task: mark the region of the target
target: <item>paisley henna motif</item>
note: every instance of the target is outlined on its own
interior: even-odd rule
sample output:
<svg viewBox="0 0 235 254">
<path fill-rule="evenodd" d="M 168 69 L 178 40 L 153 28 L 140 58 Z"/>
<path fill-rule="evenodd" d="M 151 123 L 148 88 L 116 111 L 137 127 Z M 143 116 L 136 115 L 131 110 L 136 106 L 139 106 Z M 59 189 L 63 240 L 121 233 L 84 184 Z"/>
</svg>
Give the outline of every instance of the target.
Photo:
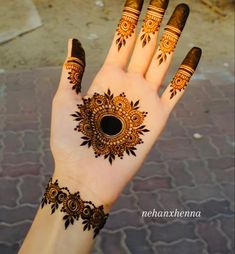
<svg viewBox="0 0 235 254">
<path fill-rule="evenodd" d="M 104 156 L 104 158 L 109 160 L 110 164 L 118 157 L 122 159 L 125 153 L 136 156 L 135 149 L 136 151 L 136 145 L 144 143 L 140 137 L 140 136 L 149 131 L 143 124 L 145 118 L 148 113 L 139 111 L 139 101 L 133 102 L 128 100 L 125 94 L 123 93 L 115 97 L 114 96 L 109 89 L 108 92 L 103 95 L 96 93 L 90 99 L 83 99 L 83 104 L 78 106 L 79 111 L 71 115 L 76 118 L 74 119 L 79 122 L 75 130 L 82 133 L 84 136 L 82 137 L 83 141 L 81 146 L 85 146 L 92 147 L 95 153 L 95 157 Z"/>
</svg>

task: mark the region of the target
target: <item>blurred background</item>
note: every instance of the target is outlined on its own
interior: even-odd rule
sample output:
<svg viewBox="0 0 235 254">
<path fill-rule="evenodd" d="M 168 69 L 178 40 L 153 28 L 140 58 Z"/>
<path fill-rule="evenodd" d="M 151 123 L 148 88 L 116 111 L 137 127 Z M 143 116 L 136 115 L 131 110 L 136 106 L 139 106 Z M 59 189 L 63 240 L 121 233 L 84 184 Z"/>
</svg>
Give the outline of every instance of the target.
<svg viewBox="0 0 235 254">
<path fill-rule="evenodd" d="M 196 1 L 184 0 L 190 7 L 191 14 L 177 47 L 174 62 L 171 67 L 166 83 L 172 76 L 189 49 L 195 45 L 203 49 L 203 56 L 199 67 L 185 95 L 171 116 L 166 129 L 156 144 L 139 172 L 125 189 L 112 211 L 106 227 L 98 238 L 93 253 L 100 254 L 234 254 L 234 71 L 234 0 L 200 0 Z M 49 147 L 51 107 L 51 101 L 58 84 L 61 67 L 66 56 L 68 38 L 78 38 L 86 49 L 87 65 L 83 86 L 84 91 L 89 87 L 90 83 L 102 64 L 109 48 L 123 8 L 124 0 L 72 0 L 68 1 L 58 0 L 0 0 L 0 254 L 16 254 L 30 226 L 37 209 L 46 184 L 54 168 L 54 164 Z M 201 218 L 141 218 L 142 210 L 199 210 L 202 214 Z M 176 5 L 182 1 L 170 0 L 163 23 L 163 28 Z M 145 2 L 140 20 L 143 20 L 148 1 Z"/>
</svg>

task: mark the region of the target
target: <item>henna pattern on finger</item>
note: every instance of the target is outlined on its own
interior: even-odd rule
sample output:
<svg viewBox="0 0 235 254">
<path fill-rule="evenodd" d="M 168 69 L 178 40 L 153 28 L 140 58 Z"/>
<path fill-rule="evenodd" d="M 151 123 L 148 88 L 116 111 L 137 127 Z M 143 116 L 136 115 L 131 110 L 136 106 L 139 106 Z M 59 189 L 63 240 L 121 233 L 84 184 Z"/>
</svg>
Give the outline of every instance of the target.
<svg viewBox="0 0 235 254">
<path fill-rule="evenodd" d="M 118 46 L 118 50 L 119 52 L 121 48 L 126 45 L 126 40 L 133 35 L 134 32 L 136 28 L 143 3 L 143 0 L 127 0 L 124 8 L 122 17 L 117 28 L 117 35 L 118 37 L 116 41 L 116 45 Z"/>
<path fill-rule="evenodd" d="M 70 82 L 69 83 L 73 85 L 72 88 L 72 89 L 76 91 L 77 94 L 81 92 L 81 83 L 83 75 L 85 68 L 85 52 L 81 45 L 81 44 L 78 40 L 74 39 L 73 38 L 72 43 L 71 57 L 68 57 L 67 62 L 66 60 L 65 67 L 67 71 L 68 69 L 68 74 L 69 74 L 68 78 Z"/>
<path fill-rule="evenodd" d="M 147 9 L 147 11 L 142 28 L 143 35 L 139 38 L 142 42 L 142 47 L 143 47 L 148 43 L 151 41 L 151 35 L 153 35 L 157 32 L 159 31 L 160 25 L 162 20 L 169 1 L 167 0 L 151 0 L 149 5 Z"/>
<path fill-rule="evenodd" d="M 160 65 L 165 61 L 167 60 L 167 56 L 172 53 L 174 52 L 176 45 L 185 25 L 189 14 L 189 7 L 185 4 L 179 4 L 175 9 L 165 29 L 160 42 L 159 53 L 157 57 L 157 58 L 159 65 Z"/>
<path fill-rule="evenodd" d="M 71 115 L 79 122 L 75 129 L 75 131 L 81 132 L 84 136 L 82 137 L 83 141 L 81 146 L 87 146 L 93 148 L 96 158 L 100 156 L 104 156 L 104 159 L 108 159 L 110 164 L 114 161 L 116 157 L 123 159 L 124 154 L 136 156 L 135 149 L 136 151 L 136 145 L 144 143 L 140 136 L 149 131 L 143 123 L 146 116 L 147 116 L 147 112 L 143 112 L 139 111 L 139 101 L 134 102 L 127 99 L 125 94 L 123 93 L 118 96 L 114 96 L 108 88 L 108 92 L 103 95 L 96 93 L 91 98 L 83 99 L 83 104 L 77 105 L 79 110 L 74 114 Z"/>
<path fill-rule="evenodd" d="M 171 99 L 177 94 L 177 90 L 178 91 L 184 90 L 187 86 L 189 82 L 191 77 L 195 71 L 200 60 L 202 52 L 200 48 L 195 47 L 191 49 L 185 58 L 175 76 L 171 82 L 170 88 L 171 86 L 170 92 L 171 94 L 170 99 Z"/>
</svg>

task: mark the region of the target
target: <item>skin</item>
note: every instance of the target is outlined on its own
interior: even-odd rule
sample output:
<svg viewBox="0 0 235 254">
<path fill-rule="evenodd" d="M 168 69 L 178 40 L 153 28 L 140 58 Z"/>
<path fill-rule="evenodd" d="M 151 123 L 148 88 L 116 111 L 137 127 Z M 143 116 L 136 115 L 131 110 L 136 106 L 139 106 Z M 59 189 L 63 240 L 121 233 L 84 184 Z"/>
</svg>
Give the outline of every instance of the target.
<svg viewBox="0 0 235 254">
<path fill-rule="evenodd" d="M 95 158 L 94 152 L 86 147 L 80 146 L 82 134 L 74 131 L 76 124 L 70 115 L 77 109 L 76 105 L 82 103 L 82 95 L 76 93 L 72 90 L 68 80 L 68 71 L 63 67 L 61 79 L 57 92 L 53 100 L 51 131 L 51 148 L 55 162 L 55 168 L 52 181 L 59 179 L 60 186 L 67 187 L 73 193 L 79 190 L 82 200 L 92 201 L 97 206 L 104 205 L 104 211 L 108 213 L 125 186 L 137 172 L 156 140 L 164 129 L 171 112 L 186 90 L 179 92 L 170 100 L 170 84 L 160 97 L 158 92 L 172 60 L 173 52 L 159 68 L 156 57 L 159 49 L 156 44 L 156 38 L 143 49 L 139 35 L 136 42 L 136 31 L 128 38 L 125 46 L 119 52 L 116 42 L 118 35 L 116 34 L 104 64 L 96 76 L 85 97 L 91 97 L 96 92 L 103 95 L 109 89 L 116 96 L 124 92 L 130 102 L 140 100 L 140 110 L 149 112 L 143 122 L 150 131 L 143 136 L 144 144 L 138 145 L 137 156 L 126 156 L 121 160 L 117 158 L 111 166 L 103 157 Z M 39 209 L 32 226 L 19 253 L 42 253 L 47 254 L 62 253 L 89 253 L 93 243 L 93 231 L 84 231 L 80 220 L 65 231 L 62 219 L 64 214 L 58 211 L 50 215 L 50 206 L 45 206 L 43 209 Z M 194 63 L 190 66 L 196 67 L 201 54 L 192 54 L 186 63 Z M 127 4 L 139 9 L 143 1 L 134 1 L 127 1 Z M 71 57 L 72 40 L 68 42 L 68 57 Z M 179 15 L 185 14 L 179 11 Z"/>
</svg>

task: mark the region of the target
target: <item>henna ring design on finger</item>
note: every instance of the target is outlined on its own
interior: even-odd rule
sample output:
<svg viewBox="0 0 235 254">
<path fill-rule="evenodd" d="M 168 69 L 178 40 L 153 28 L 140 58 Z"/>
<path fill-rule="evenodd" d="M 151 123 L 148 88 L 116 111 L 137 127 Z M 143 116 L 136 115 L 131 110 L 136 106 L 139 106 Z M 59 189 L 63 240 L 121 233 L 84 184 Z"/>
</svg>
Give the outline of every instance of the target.
<svg viewBox="0 0 235 254">
<path fill-rule="evenodd" d="M 160 44 L 160 51 L 161 51 L 157 58 L 159 60 L 159 64 L 160 66 L 162 62 L 167 60 L 167 54 L 170 54 L 174 52 L 177 42 L 180 36 L 181 32 L 180 30 L 172 26 L 168 26 L 170 25 L 166 26 L 165 31 L 161 39 Z"/>
<path fill-rule="evenodd" d="M 127 99 L 125 94 L 123 92 L 118 96 L 114 96 L 108 88 L 108 92 L 103 95 L 96 93 L 90 98 L 86 99 L 83 99 L 83 104 L 77 104 L 79 111 L 71 115 L 79 122 L 74 130 L 82 133 L 84 136 L 82 137 L 83 141 L 81 147 L 86 145 L 93 148 L 96 158 L 100 156 L 104 156 L 104 159 L 108 159 L 110 164 L 114 161 L 116 157 L 123 159 L 124 154 L 136 156 L 135 150 L 137 150 L 135 146 L 144 143 L 140 136 L 149 131 L 143 123 L 144 119 L 147 115 L 147 112 L 143 112 L 139 111 L 139 101 L 134 102 Z"/>
<path fill-rule="evenodd" d="M 146 16 L 143 23 L 142 30 L 143 34 L 140 39 L 142 42 L 142 47 L 143 47 L 152 40 L 150 35 L 154 35 L 159 30 L 161 22 L 163 18 L 165 11 L 165 9 L 159 8 L 152 5 L 149 5 Z"/>
<path fill-rule="evenodd" d="M 193 69 L 186 65 L 181 65 L 175 76 L 171 82 L 170 88 L 171 87 L 170 93 L 171 93 L 170 99 L 172 99 L 177 93 L 177 91 L 180 91 L 185 89 L 189 82 L 192 75 L 193 75 L 194 71 Z"/>
<path fill-rule="evenodd" d="M 69 83 L 73 85 L 72 88 L 72 89 L 76 91 L 76 93 L 80 93 L 81 91 L 81 83 L 84 71 L 85 66 L 84 65 L 83 61 L 75 57 L 69 57 L 65 64 L 66 71 L 67 69 L 69 74 L 68 78 L 70 81 Z"/>
<path fill-rule="evenodd" d="M 126 39 L 127 39 L 132 36 L 137 25 L 138 20 L 140 13 L 140 11 L 126 6 L 124 9 L 122 18 L 121 19 L 117 28 L 117 32 L 118 40 L 117 38 L 116 43 L 118 46 L 118 51 L 120 51 L 121 47 L 126 45 Z"/>
</svg>

